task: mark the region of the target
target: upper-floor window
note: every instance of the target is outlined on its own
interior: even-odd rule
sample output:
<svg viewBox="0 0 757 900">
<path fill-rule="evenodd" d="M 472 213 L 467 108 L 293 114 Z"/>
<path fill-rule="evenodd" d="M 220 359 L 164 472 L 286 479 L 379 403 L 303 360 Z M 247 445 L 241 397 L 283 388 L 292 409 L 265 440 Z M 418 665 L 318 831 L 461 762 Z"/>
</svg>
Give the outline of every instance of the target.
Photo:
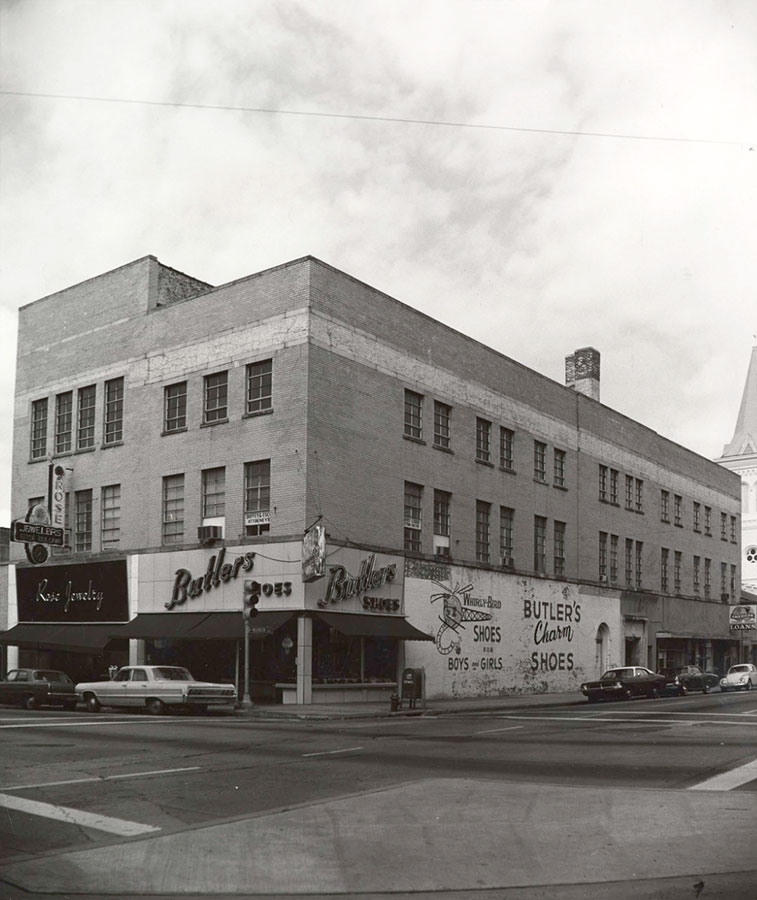
<svg viewBox="0 0 757 900">
<path fill-rule="evenodd" d="M 693 558 L 693 588 L 694 594 L 699 594 L 700 590 L 700 557 L 695 555 Z"/>
<path fill-rule="evenodd" d="M 618 470 L 610 469 L 610 503 L 617 505 L 619 501 L 618 498 L 618 484 L 619 474 Z"/>
<path fill-rule="evenodd" d="M 618 535 L 612 534 L 610 537 L 610 582 L 614 584 L 618 581 L 618 552 L 619 539 Z"/>
<path fill-rule="evenodd" d="M 122 441 L 123 437 L 124 380 L 123 376 L 105 382 L 104 409 L 104 444 L 108 445 Z"/>
<path fill-rule="evenodd" d="M 434 401 L 434 445 L 444 449 L 450 449 L 451 443 L 451 407 L 439 401 Z"/>
<path fill-rule="evenodd" d="M 78 394 L 77 448 L 78 450 L 93 448 L 95 444 L 95 425 L 96 385 L 90 385 L 79 389 Z"/>
<path fill-rule="evenodd" d="M 679 551 L 674 551 L 674 590 L 676 594 L 680 594 L 682 589 L 682 553 Z"/>
<path fill-rule="evenodd" d="M 625 581 L 626 586 L 633 587 L 633 539 L 625 539 L 625 563 L 624 567 Z"/>
<path fill-rule="evenodd" d="M 675 526 L 682 527 L 682 497 L 679 495 L 674 495 L 674 522 Z"/>
<path fill-rule="evenodd" d="M 608 497 L 608 467 L 604 465 L 599 465 L 599 476 L 598 497 L 600 501 L 607 501 Z"/>
<path fill-rule="evenodd" d="M 546 444 L 539 441 L 534 441 L 534 479 L 542 482 L 546 482 Z"/>
<path fill-rule="evenodd" d="M 120 540 L 121 500 L 121 486 L 117 484 L 103 487 L 101 493 L 101 549 L 106 550 L 118 545 Z"/>
<path fill-rule="evenodd" d="M 565 576 L 565 541 L 566 523 L 556 520 L 554 523 L 554 576 Z"/>
<path fill-rule="evenodd" d="M 48 401 L 46 397 L 32 402 L 31 413 L 31 434 L 30 453 L 31 459 L 45 459 L 47 451 L 47 429 Z"/>
<path fill-rule="evenodd" d="M 721 540 L 726 541 L 728 540 L 728 519 L 726 513 L 721 512 Z"/>
<path fill-rule="evenodd" d="M 248 414 L 267 411 L 272 409 L 272 359 L 269 359 L 250 364 L 246 368 L 246 410 Z"/>
<path fill-rule="evenodd" d="M 180 431 L 186 428 L 187 404 L 187 382 L 183 381 L 164 387 L 164 432 Z"/>
<path fill-rule="evenodd" d="M 405 481 L 404 492 L 404 550 L 414 552 L 422 552 L 422 507 L 423 489 L 421 485 Z"/>
<path fill-rule="evenodd" d="M 184 486 L 184 474 L 163 477 L 162 506 L 162 543 L 167 544 L 179 544 L 183 542 L 184 534 L 184 505 L 185 501 Z"/>
<path fill-rule="evenodd" d="M 663 593 L 668 593 L 668 574 L 669 552 L 668 548 L 661 548 L 661 555 L 660 570 L 661 584 L 660 588 Z"/>
<path fill-rule="evenodd" d="M 245 535 L 250 536 L 258 536 L 270 532 L 271 484 L 270 459 L 245 463 L 244 480 L 244 515 Z"/>
<path fill-rule="evenodd" d="M 737 543 L 737 520 L 736 516 L 730 516 L 730 539 L 732 543 Z"/>
<path fill-rule="evenodd" d="M 608 576 L 608 534 L 604 532 L 599 532 L 599 563 L 598 568 L 599 580 L 606 583 Z"/>
<path fill-rule="evenodd" d="M 553 484 L 558 487 L 565 487 L 566 462 L 566 454 L 564 450 L 556 448 L 555 447 L 553 452 L 554 472 Z"/>
<path fill-rule="evenodd" d="M 434 552 L 436 556 L 448 558 L 450 554 L 450 543 L 451 493 L 440 490 L 434 490 L 434 509 L 433 516 L 434 522 L 433 526 L 434 534 Z"/>
<path fill-rule="evenodd" d="M 422 439 L 422 417 L 423 395 L 417 393 L 406 389 L 404 393 L 404 436 L 420 440 Z"/>
<path fill-rule="evenodd" d="M 222 371 L 204 377 L 204 394 L 203 423 L 209 424 L 226 420 L 228 416 L 228 371 Z"/>
<path fill-rule="evenodd" d="M 510 428 L 500 427 L 500 466 L 507 471 L 514 471 L 514 433 Z"/>
<path fill-rule="evenodd" d="M 711 594 L 711 559 L 705 557 L 704 564 L 704 595 L 706 599 L 709 599 Z"/>
<path fill-rule="evenodd" d="M 641 590 L 643 581 L 643 571 L 642 567 L 643 559 L 643 542 L 637 541 L 635 543 L 635 586 L 637 590 Z"/>
<path fill-rule="evenodd" d="M 633 509 L 633 487 L 634 481 L 633 476 L 627 475 L 625 477 L 625 507 L 628 511 Z"/>
<path fill-rule="evenodd" d="M 696 533 L 701 531 L 701 504 L 698 502 L 693 502 L 693 529 Z"/>
<path fill-rule="evenodd" d="M 491 433 L 492 423 L 489 421 L 477 416 L 476 421 L 476 460 L 482 462 L 491 462 Z"/>
<path fill-rule="evenodd" d="M 635 481 L 635 508 L 637 512 L 643 512 L 643 480 L 637 478 Z"/>
<path fill-rule="evenodd" d="M 661 518 L 661 522 L 670 522 L 669 513 L 669 492 L 666 490 L 661 490 L 660 498 Z"/>
<path fill-rule="evenodd" d="M 92 550 L 92 489 L 75 491 L 75 530 L 74 535 L 76 552 L 87 552 Z"/>
<path fill-rule="evenodd" d="M 202 520 L 221 518 L 225 516 L 225 467 L 217 467 L 202 471 Z"/>
<path fill-rule="evenodd" d="M 56 396 L 54 453 L 59 454 L 71 452 L 72 447 L 73 411 L 73 392 L 69 391 Z"/>
<path fill-rule="evenodd" d="M 476 560 L 480 562 L 487 563 L 491 562 L 491 549 L 490 545 L 491 531 L 491 504 L 477 499 L 476 504 L 476 531 L 475 536 L 476 542 Z"/>
<path fill-rule="evenodd" d="M 535 516 L 534 519 L 534 571 L 541 573 L 546 573 L 546 537 L 547 521 L 545 517 Z"/>
<path fill-rule="evenodd" d="M 704 512 L 704 534 L 707 536 L 711 536 L 712 533 L 711 528 L 711 508 L 705 505 Z"/>
<path fill-rule="evenodd" d="M 514 509 L 508 507 L 500 506 L 500 550 L 501 564 L 507 566 L 513 566 L 514 550 Z"/>
</svg>

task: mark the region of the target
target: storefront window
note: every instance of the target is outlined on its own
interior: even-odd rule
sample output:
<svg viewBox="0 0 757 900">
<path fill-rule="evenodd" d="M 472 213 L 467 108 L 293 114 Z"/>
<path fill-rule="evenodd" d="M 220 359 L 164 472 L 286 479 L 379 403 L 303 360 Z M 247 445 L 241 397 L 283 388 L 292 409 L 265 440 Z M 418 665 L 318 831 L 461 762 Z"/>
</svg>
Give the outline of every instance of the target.
<svg viewBox="0 0 757 900">
<path fill-rule="evenodd" d="M 349 637 L 341 634 L 338 630 L 327 626 L 319 620 L 313 622 L 313 683 L 367 683 L 394 682 L 396 678 L 397 656 L 397 641 L 393 639 L 362 637 Z"/>
</svg>

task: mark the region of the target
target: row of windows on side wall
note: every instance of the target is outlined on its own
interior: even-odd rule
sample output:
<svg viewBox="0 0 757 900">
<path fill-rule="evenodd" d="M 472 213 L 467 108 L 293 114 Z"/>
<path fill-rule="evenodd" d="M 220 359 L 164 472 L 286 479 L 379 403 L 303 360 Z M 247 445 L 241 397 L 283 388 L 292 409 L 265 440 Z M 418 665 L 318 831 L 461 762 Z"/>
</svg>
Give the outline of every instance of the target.
<svg viewBox="0 0 757 900">
<path fill-rule="evenodd" d="M 424 395 L 405 389 L 403 437 L 423 443 L 424 426 L 423 419 Z M 433 447 L 452 453 L 452 407 L 434 399 Z M 487 465 L 494 465 L 494 424 L 489 420 L 477 416 L 475 439 L 475 461 Z M 510 428 L 499 426 L 499 465 L 502 470 L 515 473 L 515 432 Z M 534 439 L 533 446 L 533 467 L 534 481 L 547 484 L 548 447 L 546 443 Z M 566 451 L 553 447 L 552 470 L 554 487 L 566 489 Z"/>
<path fill-rule="evenodd" d="M 97 385 L 89 385 L 77 390 L 60 393 L 54 399 L 53 430 L 51 448 L 53 456 L 96 449 L 96 432 Z M 102 447 L 119 445 L 124 440 L 124 377 L 105 381 L 103 389 L 103 424 Z M 272 359 L 247 365 L 244 415 L 257 415 L 272 412 Z M 212 425 L 227 421 L 229 411 L 228 370 L 203 377 L 203 396 L 202 425 Z M 165 387 L 163 397 L 163 434 L 184 431 L 187 427 L 188 381 L 184 380 Z M 44 460 L 48 457 L 49 398 L 42 398 L 32 402 L 31 409 L 30 461 Z"/>
</svg>

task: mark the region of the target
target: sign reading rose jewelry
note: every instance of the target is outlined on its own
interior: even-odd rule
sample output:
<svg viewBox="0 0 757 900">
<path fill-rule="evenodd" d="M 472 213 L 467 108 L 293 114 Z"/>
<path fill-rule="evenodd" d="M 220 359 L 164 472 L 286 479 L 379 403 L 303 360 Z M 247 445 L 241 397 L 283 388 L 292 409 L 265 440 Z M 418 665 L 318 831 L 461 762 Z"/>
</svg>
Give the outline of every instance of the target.
<svg viewBox="0 0 757 900">
<path fill-rule="evenodd" d="M 473 584 L 449 586 L 435 581 L 442 591 L 431 595 L 430 602 L 443 601 L 439 619 L 441 626 L 437 632 L 435 643 L 438 653 L 448 657 L 447 663 L 449 671 L 479 671 L 483 672 L 500 671 L 504 668 L 500 647 L 502 640 L 502 630 L 500 625 L 491 624 L 492 614 L 483 609 L 501 609 L 501 601 L 490 597 L 473 597 Z M 475 648 L 474 655 L 462 655 L 462 634 L 466 629 L 466 623 L 472 623 L 471 634 Z"/>
<path fill-rule="evenodd" d="M 575 627 L 581 620 L 581 606 L 577 601 L 561 602 L 536 600 L 532 598 L 523 598 L 523 614 L 525 622 L 533 624 L 532 642 L 538 648 L 530 654 L 530 666 L 533 671 L 572 671 L 574 664 L 574 652 L 564 649 L 563 641 L 571 645 L 575 637 Z"/>
<path fill-rule="evenodd" d="M 117 560 L 106 562 L 60 566 L 49 566 L 42 569 L 18 568 L 16 573 L 19 622 L 95 623 L 124 622 L 129 620 L 126 560 Z"/>
</svg>

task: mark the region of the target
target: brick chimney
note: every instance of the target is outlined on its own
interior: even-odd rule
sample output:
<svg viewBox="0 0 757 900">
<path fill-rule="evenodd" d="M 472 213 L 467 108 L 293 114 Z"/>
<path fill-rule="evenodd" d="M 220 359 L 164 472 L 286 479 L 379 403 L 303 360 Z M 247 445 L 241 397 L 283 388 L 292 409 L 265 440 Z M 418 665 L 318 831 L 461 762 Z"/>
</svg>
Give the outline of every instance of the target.
<svg viewBox="0 0 757 900">
<path fill-rule="evenodd" d="M 599 402 L 600 396 L 600 353 L 593 348 L 589 347 L 575 350 L 573 354 L 565 358 L 565 382 L 567 386 Z"/>
</svg>

